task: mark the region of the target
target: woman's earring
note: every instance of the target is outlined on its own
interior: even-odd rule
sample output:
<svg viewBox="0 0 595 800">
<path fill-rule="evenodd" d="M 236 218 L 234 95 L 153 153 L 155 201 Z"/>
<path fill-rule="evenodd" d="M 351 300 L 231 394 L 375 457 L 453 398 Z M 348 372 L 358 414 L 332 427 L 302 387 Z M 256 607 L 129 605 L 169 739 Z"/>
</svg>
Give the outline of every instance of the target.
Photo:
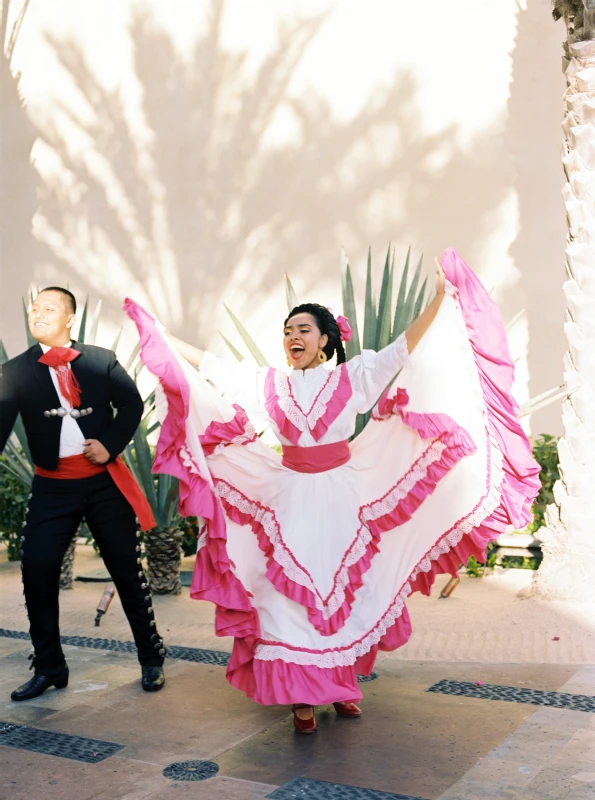
<svg viewBox="0 0 595 800">
<path fill-rule="evenodd" d="M 286 362 L 288 366 L 292 366 L 292 364 L 289 357 L 287 357 L 286 360 Z"/>
<path fill-rule="evenodd" d="M 324 363 L 327 361 L 327 357 L 324 351 L 325 350 L 320 349 L 318 353 L 318 358 L 320 362 L 320 363 Z"/>
</svg>

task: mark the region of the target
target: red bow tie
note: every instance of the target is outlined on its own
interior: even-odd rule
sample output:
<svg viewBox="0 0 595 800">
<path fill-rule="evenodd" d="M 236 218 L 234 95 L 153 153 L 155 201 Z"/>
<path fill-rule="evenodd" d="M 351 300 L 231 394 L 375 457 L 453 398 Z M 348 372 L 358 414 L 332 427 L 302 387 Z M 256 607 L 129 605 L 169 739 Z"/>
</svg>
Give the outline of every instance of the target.
<svg viewBox="0 0 595 800">
<path fill-rule="evenodd" d="M 70 347 L 53 347 L 39 359 L 39 362 L 55 369 L 58 379 L 58 385 L 62 394 L 74 408 L 80 406 L 81 394 L 81 388 L 76 378 L 68 364 L 79 356 L 80 352 Z"/>
</svg>

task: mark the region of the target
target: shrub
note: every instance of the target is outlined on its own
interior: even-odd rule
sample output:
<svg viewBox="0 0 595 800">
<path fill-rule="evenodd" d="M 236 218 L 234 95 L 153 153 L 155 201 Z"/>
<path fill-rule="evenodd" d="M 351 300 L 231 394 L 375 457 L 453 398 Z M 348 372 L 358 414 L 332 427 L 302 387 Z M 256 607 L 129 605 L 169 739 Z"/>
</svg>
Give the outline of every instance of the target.
<svg viewBox="0 0 595 800">
<path fill-rule="evenodd" d="M 544 518 L 546 506 L 554 502 L 553 488 L 554 484 L 559 478 L 559 457 L 557 448 L 559 437 L 555 437 L 548 434 L 543 434 L 532 441 L 533 456 L 541 468 L 540 474 L 541 488 L 532 508 L 533 520 L 528 527 L 529 532 L 534 533 L 544 525 Z"/>
<path fill-rule="evenodd" d="M 12 561 L 20 559 L 20 538 L 25 517 L 29 492 L 28 488 L 10 472 L 2 470 L 0 484 L 0 539 L 8 544 L 8 559 Z M 5 463 L 5 456 L 0 456 L 0 462 Z"/>
</svg>

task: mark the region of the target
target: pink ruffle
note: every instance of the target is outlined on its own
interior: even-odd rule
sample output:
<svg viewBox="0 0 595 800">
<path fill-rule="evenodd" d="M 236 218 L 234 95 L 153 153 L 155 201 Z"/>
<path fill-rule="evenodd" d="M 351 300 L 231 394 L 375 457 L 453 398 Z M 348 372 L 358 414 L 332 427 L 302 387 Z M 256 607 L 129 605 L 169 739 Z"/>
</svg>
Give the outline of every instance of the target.
<svg viewBox="0 0 595 800">
<path fill-rule="evenodd" d="M 197 553 L 190 593 L 194 599 L 208 600 L 216 604 L 215 627 L 217 636 L 234 636 L 233 652 L 227 669 L 228 678 L 232 684 L 235 671 L 243 672 L 252 661 L 254 648 L 260 636 L 258 618 L 252 606 L 249 594 L 232 571 L 226 547 L 227 538 L 225 518 L 220 503 L 185 449 L 186 428 L 185 423 L 188 416 L 189 388 L 180 366 L 157 329 L 153 318 L 133 301 L 127 298 L 123 308 L 136 324 L 140 335 L 142 359 L 150 371 L 158 377 L 167 397 L 168 407 L 167 415 L 162 424 L 152 471 L 171 475 L 179 480 L 179 507 L 181 515 L 202 517 L 206 522 L 207 542 Z"/>
<path fill-rule="evenodd" d="M 461 310 L 472 347 L 490 425 L 503 457 L 504 479 L 500 487 L 501 501 L 497 509 L 474 530 L 474 540 L 481 547 L 480 554 L 484 559 L 487 542 L 494 540 L 510 525 L 522 530 L 532 519 L 531 506 L 540 488 L 539 474 L 540 467 L 533 457 L 530 441 L 522 429 L 519 418 L 519 408 L 511 393 L 514 377 L 514 368 L 509 352 L 505 329 L 498 308 L 474 273 L 453 248 L 445 250 L 441 263 L 447 278 L 457 289 Z"/>
<path fill-rule="evenodd" d="M 249 505 L 255 509 L 253 514 L 246 513 L 220 497 L 227 516 L 237 524 L 251 526 L 267 562 L 267 577 L 279 592 L 306 608 L 310 622 L 324 636 L 330 636 L 342 628 L 348 619 L 358 590 L 363 584 L 363 578 L 378 550 L 382 534 L 405 523 L 434 490 L 439 482 L 462 458 L 475 452 L 476 448 L 469 434 L 446 414 L 423 414 L 403 411 L 403 406 L 409 401 L 406 392 L 399 388 L 395 404 L 388 398 L 383 398 L 379 405 L 385 414 L 399 413 L 404 423 L 416 431 L 422 439 L 433 439 L 432 443 L 401 479 L 382 497 L 378 498 L 370 505 L 383 500 L 405 482 L 424 460 L 427 453 L 436 442 L 441 442 L 444 448 L 438 459 L 423 469 L 423 473 L 391 511 L 375 519 L 368 519 L 366 513 L 367 506 L 361 506 L 358 516 L 361 526 L 354 541 L 347 550 L 335 575 L 333 586 L 327 597 L 323 598 L 311 589 L 289 578 L 281 565 L 275 559 L 274 547 L 261 522 L 264 511 L 273 517 L 281 540 L 283 536 L 273 510 L 244 496 L 239 490 L 223 481 L 217 481 L 229 487 Z M 347 567 L 348 580 L 344 588 L 345 598 L 334 613 L 326 617 L 318 606 L 322 603 L 325 607 L 337 589 L 337 581 L 353 546 L 361 534 L 362 529 L 367 529 L 371 536 L 360 559 Z M 283 542 L 285 552 L 305 575 L 310 576 Z"/>
<path fill-rule="evenodd" d="M 256 440 L 257 436 L 255 431 L 248 419 L 246 412 L 237 404 L 232 404 L 236 415 L 228 422 L 212 421 L 208 426 L 203 434 L 198 437 L 205 456 L 211 455 L 221 445 L 226 445 L 234 443 L 245 445 Z"/>
<path fill-rule="evenodd" d="M 504 326 L 498 309 L 475 274 L 454 249 L 450 248 L 444 251 L 441 263 L 447 279 L 454 287 L 471 345 L 487 412 L 489 429 L 495 440 L 502 455 L 503 479 L 498 489 L 500 499 L 496 508 L 455 545 L 431 560 L 430 571 L 422 571 L 416 568 L 409 582 L 412 590 L 429 595 L 436 576 L 445 573 L 456 576 L 461 564 L 466 564 L 471 555 L 485 562 L 487 545 L 493 541 L 511 525 L 518 529 L 524 528 L 532 519 L 531 506 L 540 488 L 539 474 L 541 466 L 533 459 L 531 445 L 520 424 L 518 406 L 511 393 L 514 377 L 514 368 L 510 355 Z M 441 538 L 437 545 L 449 535 L 450 529 Z M 422 562 L 429 557 L 427 553 Z"/>
<path fill-rule="evenodd" d="M 363 697 L 357 683 L 357 665 L 327 669 L 309 665 L 298 665 L 280 660 L 270 661 L 255 659 L 253 663 L 253 676 L 246 676 L 247 682 L 241 677 L 237 682 L 231 681 L 234 686 L 243 691 L 256 702 L 265 705 L 300 703 L 311 705 L 324 705 L 333 702 L 357 702 Z M 251 694 L 250 683 L 254 678 L 254 688 Z"/>
<path fill-rule="evenodd" d="M 246 659 L 228 678 L 233 686 L 245 692 L 247 696 L 264 705 L 299 703 L 322 705 L 334 702 L 357 702 L 362 697 L 357 680 L 357 675 L 368 675 L 372 672 L 378 651 L 392 651 L 404 645 L 410 637 L 412 628 L 408 612 L 405 606 L 401 615 L 382 637 L 378 644 L 374 645 L 362 656 L 356 658 L 353 664 L 326 668 L 287 662 L 281 659 L 267 660 L 256 658 L 251 662 Z"/>
</svg>

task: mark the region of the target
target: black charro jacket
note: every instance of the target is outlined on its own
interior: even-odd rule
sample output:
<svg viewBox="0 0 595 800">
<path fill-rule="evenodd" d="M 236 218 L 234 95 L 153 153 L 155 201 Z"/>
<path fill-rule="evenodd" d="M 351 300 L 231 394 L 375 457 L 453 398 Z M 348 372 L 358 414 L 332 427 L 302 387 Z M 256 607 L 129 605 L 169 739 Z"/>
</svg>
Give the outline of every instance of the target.
<svg viewBox="0 0 595 800">
<path fill-rule="evenodd" d="M 98 440 L 105 446 L 113 460 L 123 451 L 135 432 L 143 414 L 143 402 L 134 382 L 121 365 L 112 351 L 99 347 L 73 342 L 72 346 L 82 354 L 70 364 L 81 388 L 81 408 L 92 408 L 92 413 L 76 419 L 85 438 Z M 61 406 L 47 365 L 40 364 L 38 359 L 44 354 L 41 347 L 37 344 L 0 366 L 0 453 L 3 449 L 20 412 L 33 461 L 38 467 L 51 470 L 57 468 L 62 418 L 58 416 L 46 417 L 43 412 Z"/>
</svg>

